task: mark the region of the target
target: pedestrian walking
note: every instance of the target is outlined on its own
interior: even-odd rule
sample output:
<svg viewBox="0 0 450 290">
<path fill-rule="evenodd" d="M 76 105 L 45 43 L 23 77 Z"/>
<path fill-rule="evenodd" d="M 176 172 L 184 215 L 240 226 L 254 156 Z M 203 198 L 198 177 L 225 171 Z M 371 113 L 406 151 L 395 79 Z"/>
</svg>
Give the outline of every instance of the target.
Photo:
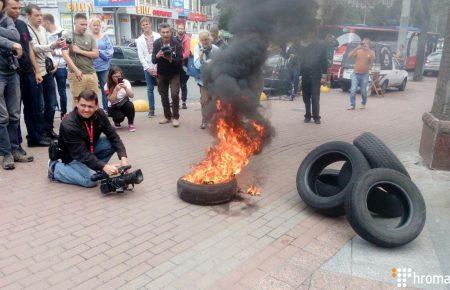
<svg viewBox="0 0 450 290">
<path fill-rule="evenodd" d="M 369 70 L 375 58 L 375 54 L 370 47 L 371 43 L 368 38 L 364 38 L 360 44 L 353 50 L 349 53 L 348 58 L 355 58 L 354 71 L 351 76 L 350 103 L 350 107 L 348 107 L 348 110 L 354 110 L 356 106 L 356 92 L 358 87 L 360 87 L 362 99 L 360 109 L 365 109 L 367 101 L 367 89 L 369 77 Z"/>
<path fill-rule="evenodd" d="M 102 33 L 102 21 L 97 17 L 91 18 L 90 28 L 92 35 L 96 41 L 99 52 L 99 58 L 94 59 L 93 63 L 97 76 L 101 93 L 102 99 L 102 105 L 105 112 L 108 108 L 108 99 L 104 89 L 108 73 L 110 66 L 110 61 L 113 55 L 114 51 L 113 46 L 107 34 Z"/>
<path fill-rule="evenodd" d="M 136 130 L 134 124 L 135 113 L 135 109 L 133 103 L 129 100 L 134 97 L 134 93 L 130 82 L 123 78 L 123 73 L 120 68 L 115 66 L 110 69 L 107 77 L 107 81 L 104 86 L 104 90 L 108 98 L 108 112 L 109 116 L 113 119 L 115 127 L 120 128 L 123 121 L 126 117 L 128 121 L 128 128 L 130 132 L 134 132 Z"/>
<path fill-rule="evenodd" d="M 286 68 L 288 72 L 288 80 L 290 84 L 288 89 L 287 94 L 292 101 L 298 94 L 299 85 L 300 69 L 300 65 L 299 44 L 297 40 L 295 43 L 290 43 L 287 48 L 283 48 L 281 54 L 286 60 Z"/>
<path fill-rule="evenodd" d="M 60 100 L 59 105 L 60 110 L 60 114 L 61 120 L 67 112 L 67 96 L 66 92 L 67 72 L 67 65 L 62 55 L 62 48 L 57 48 L 52 51 L 53 57 L 56 63 L 56 71 L 54 75 Z M 55 42 L 59 39 L 63 39 L 67 35 L 67 31 L 55 25 L 55 20 L 53 14 L 43 14 L 43 21 L 42 25 L 48 33 L 48 38 L 51 43 Z"/>
<path fill-rule="evenodd" d="M 219 29 L 217 26 L 213 26 L 210 30 L 211 35 L 212 39 L 212 44 L 213 44 L 218 47 L 222 50 L 226 48 L 227 47 L 227 43 L 220 37 Z"/>
<path fill-rule="evenodd" d="M 183 68 L 180 74 L 180 85 L 182 98 L 182 109 L 188 109 L 186 104 L 188 92 L 187 83 L 189 79 L 189 75 L 187 74 L 187 70 L 188 60 L 191 55 L 190 49 L 191 39 L 187 34 L 185 30 L 185 24 L 179 24 L 177 28 L 178 28 L 177 34 L 179 42 L 182 44 L 182 51 L 183 57 L 182 55 Z"/>
<path fill-rule="evenodd" d="M 202 66 L 206 64 L 212 60 L 220 51 L 220 50 L 216 45 L 212 44 L 212 37 L 208 31 L 201 31 L 199 34 L 199 44 L 195 47 L 194 54 L 194 64 L 197 69 L 201 72 Z M 196 81 L 200 89 L 200 93 L 201 97 L 200 99 L 202 116 L 201 129 L 206 129 L 208 120 L 207 111 L 207 107 L 210 102 L 212 98 L 211 94 L 207 90 L 204 85 L 202 80 L 201 73 L 196 77 Z"/>
<path fill-rule="evenodd" d="M 161 96 L 161 99 L 164 111 L 164 118 L 158 123 L 165 124 L 172 122 L 173 127 L 177 127 L 180 125 L 179 118 L 179 102 L 180 80 L 180 73 L 182 69 L 182 45 L 171 33 L 171 28 L 169 24 L 163 22 L 160 27 L 161 38 L 155 41 L 152 56 L 153 57 L 152 62 L 157 65 L 158 85 L 158 90 Z M 171 108 L 169 98 L 169 86 L 172 100 L 172 111 Z"/>
<path fill-rule="evenodd" d="M 309 123 L 313 117 L 315 124 L 321 124 L 320 107 L 320 90 L 321 82 L 326 82 L 326 77 L 328 65 L 326 51 L 325 47 L 320 43 L 318 41 L 315 33 L 310 33 L 308 36 L 306 41 L 302 42 L 300 50 L 300 56 L 301 54 L 300 62 L 302 82 L 302 92 L 305 109 L 304 122 Z"/>
<path fill-rule="evenodd" d="M 74 31 L 68 35 L 67 39 L 65 40 L 66 44 L 63 48 L 62 52 L 64 59 L 68 65 L 69 72 L 68 75 L 68 79 L 73 102 L 74 106 L 75 106 L 81 92 L 85 90 L 92 90 L 98 95 L 99 90 L 98 79 L 96 72 L 93 65 L 93 60 L 99 57 L 99 52 L 96 41 L 92 35 L 86 32 L 88 27 L 88 21 L 86 15 L 82 13 L 77 13 L 74 17 Z"/>
<path fill-rule="evenodd" d="M 143 17 L 140 21 L 140 26 L 143 33 L 136 41 L 136 45 L 140 62 L 141 62 L 144 72 L 146 82 L 147 90 L 147 94 L 149 105 L 149 110 L 148 117 L 150 118 L 155 116 L 154 86 L 156 85 L 157 67 L 152 61 L 152 57 L 154 42 L 161 37 L 159 33 L 152 31 L 152 25 L 150 17 Z"/>
</svg>

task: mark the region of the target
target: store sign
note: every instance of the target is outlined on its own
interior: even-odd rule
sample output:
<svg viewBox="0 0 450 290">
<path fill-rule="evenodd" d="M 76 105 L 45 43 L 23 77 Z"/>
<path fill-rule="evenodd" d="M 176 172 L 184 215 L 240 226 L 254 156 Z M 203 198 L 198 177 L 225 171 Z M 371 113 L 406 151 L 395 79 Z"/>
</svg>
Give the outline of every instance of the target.
<svg viewBox="0 0 450 290">
<path fill-rule="evenodd" d="M 182 15 L 183 16 L 187 17 L 189 15 L 190 11 L 190 0 L 184 0 L 184 11 Z"/>
<path fill-rule="evenodd" d="M 153 9 L 152 14 L 153 16 L 167 18 L 172 18 L 172 12 L 168 11 L 165 11 Z"/>
<path fill-rule="evenodd" d="M 136 6 L 136 1 L 134 0 L 94 0 L 94 5 L 98 7 L 132 7 Z"/>
<path fill-rule="evenodd" d="M 70 12 L 93 12 L 94 8 L 94 7 L 92 2 L 84 2 L 71 1 L 66 4 L 67 11 Z"/>
<path fill-rule="evenodd" d="M 149 6 L 140 5 L 136 7 L 136 14 L 141 15 L 157 17 L 161 18 L 165 18 L 178 19 L 178 12 L 169 10 L 170 9 L 154 9 Z"/>
<path fill-rule="evenodd" d="M 178 12 L 180 14 L 184 14 L 184 0 L 171 0 L 171 8 Z"/>
<path fill-rule="evenodd" d="M 206 14 L 198 13 L 190 13 L 188 17 L 189 20 L 199 22 L 204 22 L 208 21 L 208 16 Z"/>
</svg>

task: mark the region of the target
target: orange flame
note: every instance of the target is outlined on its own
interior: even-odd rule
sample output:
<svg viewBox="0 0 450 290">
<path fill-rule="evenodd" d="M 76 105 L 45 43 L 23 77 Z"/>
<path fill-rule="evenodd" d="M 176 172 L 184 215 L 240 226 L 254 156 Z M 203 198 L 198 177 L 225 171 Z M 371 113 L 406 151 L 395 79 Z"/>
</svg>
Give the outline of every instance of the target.
<svg viewBox="0 0 450 290">
<path fill-rule="evenodd" d="M 235 175 L 239 174 L 242 170 L 249 162 L 250 157 L 256 152 L 260 150 L 265 132 L 265 128 L 254 121 L 248 121 L 248 124 L 243 124 L 239 125 L 229 117 L 233 115 L 231 104 L 223 105 L 220 101 L 216 101 L 216 106 L 218 111 L 217 115 L 216 130 L 216 143 L 213 148 L 208 147 L 206 158 L 193 168 L 191 172 L 182 178 L 186 181 L 197 184 L 210 184 L 225 183 L 233 179 Z"/>
<path fill-rule="evenodd" d="M 252 196 L 259 196 L 261 193 L 261 188 L 254 185 L 251 185 L 247 190 L 247 194 L 251 195 Z"/>
</svg>

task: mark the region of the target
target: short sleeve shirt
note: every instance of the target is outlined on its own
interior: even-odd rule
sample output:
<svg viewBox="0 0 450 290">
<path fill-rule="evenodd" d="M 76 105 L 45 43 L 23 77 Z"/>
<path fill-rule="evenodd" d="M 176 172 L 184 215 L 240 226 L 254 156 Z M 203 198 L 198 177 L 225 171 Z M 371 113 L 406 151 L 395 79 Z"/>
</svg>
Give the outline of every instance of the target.
<svg viewBox="0 0 450 290">
<path fill-rule="evenodd" d="M 108 102 L 108 106 L 110 107 L 115 104 L 118 103 L 127 96 L 126 90 L 124 89 L 122 89 L 117 92 L 117 98 L 115 102 L 113 103 L 112 104 L 109 100 Z M 128 80 L 124 79 L 124 85 L 129 89 L 133 88 L 132 87 L 131 84 Z M 107 82 L 104 87 L 105 93 L 106 91 L 108 95 L 110 94 Z M 113 90 L 114 88 L 110 89 Z"/>
<path fill-rule="evenodd" d="M 93 49 L 97 49 L 97 42 L 91 34 L 86 33 L 82 35 L 73 33 L 71 33 L 72 42 L 78 46 L 81 49 L 85 51 L 92 51 Z M 75 65 L 82 73 L 87 74 L 96 73 L 93 64 L 93 59 L 91 58 L 70 52 L 70 57 L 73 61 Z M 70 72 L 73 72 L 71 68 L 69 68 Z"/>
</svg>

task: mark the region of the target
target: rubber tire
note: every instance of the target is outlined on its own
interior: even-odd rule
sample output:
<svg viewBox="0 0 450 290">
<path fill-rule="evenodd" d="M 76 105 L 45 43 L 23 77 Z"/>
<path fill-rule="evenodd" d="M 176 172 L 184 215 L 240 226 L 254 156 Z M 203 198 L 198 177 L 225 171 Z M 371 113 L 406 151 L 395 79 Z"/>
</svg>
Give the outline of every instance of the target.
<svg viewBox="0 0 450 290">
<path fill-rule="evenodd" d="M 345 214 L 344 206 L 346 195 L 351 193 L 352 187 L 356 183 L 360 176 L 370 169 L 369 165 L 363 154 L 353 145 L 342 141 L 334 141 L 320 145 L 309 153 L 300 165 L 297 173 L 296 182 L 298 192 L 303 201 L 308 205 L 326 215 L 335 217 Z M 336 194 L 331 196 L 320 196 L 315 187 L 315 183 L 322 170 L 331 164 L 340 161 L 347 161 L 352 164 L 353 172 L 350 180 L 347 185 Z"/>
<path fill-rule="evenodd" d="M 184 201 L 192 204 L 201 205 L 213 205 L 225 203 L 230 201 L 234 199 L 236 195 L 237 191 L 237 183 L 236 178 L 226 183 L 220 184 L 194 184 L 180 178 L 177 183 L 177 189 L 179 197 Z"/>
<path fill-rule="evenodd" d="M 397 171 L 409 177 L 409 175 L 406 169 L 401 162 L 391 150 L 377 137 L 373 133 L 365 132 L 356 138 L 352 143 L 362 152 L 372 168 L 389 168 Z"/>
<path fill-rule="evenodd" d="M 413 241 L 421 232 L 425 224 L 426 216 L 426 209 L 424 200 L 418 188 L 409 178 L 395 170 L 383 168 L 379 168 L 370 170 L 360 177 L 359 181 L 355 185 L 351 193 L 347 196 L 346 203 L 346 216 L 348 221 L 357 234 L 367 241 L 381 247 L 390 248 L 401 246 Z M 375 222 L 367 206 L 367 199 L 370 189 L 380 183 L 389 184 L 397 187 L 403 191 L 401 197 L 406 210 L 405 214 L 402 218 L 402 225 L 395 228 L 389 228 L 384 225 L 380 225 Z"/>
<path fill-rule="evenodd" d="M 316 192 L 321 196 L 332 196 L 338 193 L 341 189 L 339 185 L 339 176 L 340 170 L 328 169 L 324 169 L 317 179 L 315 183 Z"/>
<path fill-rule="evenodd" d="M 407 81 L 406 77 L 402 82 L 400 86 L 398 87 L 399 91 L 404 91 L 406 87 Z"/>
<path fill-rule="evenodd" d="M 386 80 L 382 83 L 381 88 L 382 94 L 384 95 L 387 91 L 389 85 L 387 80 Z"/>
<path fill-rule="evenodd" d="M 373 193 L 369 195 L 367 203 L 370 211 L 379 215 L 385 218 L 392 218 L 399 217 L 403 215 L 403 208 L 399 199 L 396 197 L 395 192 L 387 192 L 381 189 L 375 188 Z M 352 171 L 351 166 L 347 161 L 342 167 L 339 173 L 338 181 L 337 185 L 341 187 L 345 187 L 348 183 L 351 177 Z"/>
</svg>

